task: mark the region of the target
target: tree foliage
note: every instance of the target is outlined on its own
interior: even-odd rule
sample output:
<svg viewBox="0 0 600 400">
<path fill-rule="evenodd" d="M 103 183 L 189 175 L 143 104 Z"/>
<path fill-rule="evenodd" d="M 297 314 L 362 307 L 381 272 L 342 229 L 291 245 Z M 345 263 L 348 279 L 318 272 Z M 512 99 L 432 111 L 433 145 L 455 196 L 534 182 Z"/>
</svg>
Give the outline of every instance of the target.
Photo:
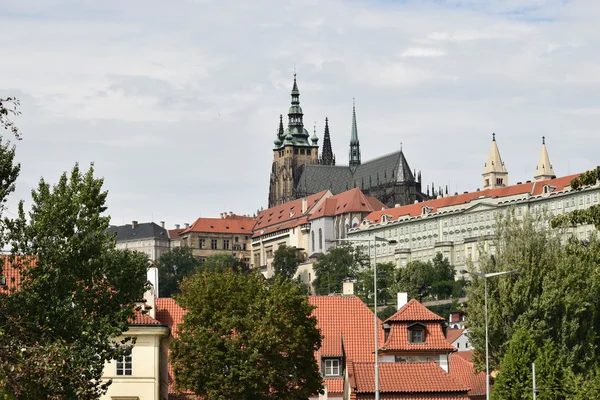
<svg viewBox="0 0 600 400">
<path fill-rule="evenodd" d="M 19 100 L 13 97 L 8 97 L 4 98 L 0 98 L 0 127 L 4 127 L 5 130 L 9 130 L 15 137 L 17 140 L 21 140 L 21 136 L 20 132 L 18 128 L 12 120 L 10 116 L 17 116 L 21 114 L 18 108 L 20 104 Z"/>
<path fill-rule="evenodd" d="M 180 294 L 176 298 L 177 303 L 188 311 L 179 329 L 179 338 L 173 341 L 171 347 L 171 359 L 175 374 L 175 380 L 178 388 L 190 390 L 208 400 L 219 399 L 305 399 L 317 393 L 322 388 L 322 381 L 314 356 L 321 343 L 320 333 L 316 326 L 316 319 L 312 314 L 313 307 L 309 303 L 300 286 L 289 280 L 276 280 L 271 286 L 257 271 L 241 274 L 228 269 L 220 271 L 201 271 L 183 281 Z"/>
<path fill-rule="evenodd" d="M 552 221 L 552 227 L 561 227 L 573 225 L 580 225 L 587 224 L 594 225 L 596 229 L 600 229 L 600 205 L 593 205 L 585 209 L 575 210 L 568 213 L 556 216 Z M 585 187 L 595 185 L 600 179 L 600 165 L 594 169 L 583 173 L 569 183 L 573 190 L 580 190 Z"/>
<path fill-rule="evenodd" d="M 95 178 L 92 167 L 83 175 L 76 164 L 69 176 L 64 172 L 57 185 L 51 186 L 42 179 L 37 189 L 32 191 L 33 205 L 26 215 L 22 201 L 19 205 L 19 216 L 14 220 L 5 220 L 6 234 L 14 256 L 8 261 L 21 271 L 22 280 L 20 289 L 0 297 L 0 387 L 17 398 L 54 399 L 93 399 L 105 392 L 107 385 L 100 380 L 106 361 L 123 356 L 129 349 L 130 342 L 114 343 L 112 339 L 120 335 L 128 329 L 128 321 L 133 315 L 133 302 L 143 295 L 146 269 L 146 256 L 140 254 L 116 250 L 114 240 L 106 234 L 109 224 L 109 217 L 104 215 L 107 192 L 102 190 L 103 180 Z"/>
<path fill-rule="evenodd" d="M 393 299 L 395 296 L 394 288 L 396 272 L 396 268 L 394 262 L 389 262 L 385 263 L 377 263 L 377 296 L 378 304 L 387 304 L 389 300 Z M 369 265 L 357 273 L 358 282 L 356 286 L 357 290 L 357 293 L 365 303 L 373 303 L 374 281 L 374 272 L 372 267 Z"/>
<path fill-rule="evenodd" d="M 299 259 L 297 253 L 297 249 L 294 247 L 289 247 L 285 245 L 281 245 L 275 252 L 273 261 L 274 275 L 276 278 L 289 279 L 293 278 L 298 268 L 299 263 Z"/>
<path fill-rule="evenodd" d="M 163 254 L 159 259 L 157 263 L 159 280 L 159 297 L 170 297 L 179 292 L 179 283 L 186 277 L 194 273 L 202 264 L 202 260 L 198 257 L 194 255 L 191 248 L 187 246 L 176 247 L 169 252 Z"/>
<path fill-rule="evenodd" d="M 459 297 L 464 294 L 463 291 L 465 284 L 464 280 L 454 280 L 455 272 L 454 268 L 449 262 L 441 253 L 437 253 L 435 257 L 431 260 L 426 262 L 418 260 L 409 262 L 406 267 L 398 270 L 397 279 L 398 284 L 397 288 L 408 293 L 409 298 L 415 298 L 421 301 L 428 299 L 445 299 L 451 297 Z"/>
<path fill-rule="evenodd" d="M 367 256 L 363 254 L 359 247 L 355 247 L 351 245 L 343 245 L 329 250 L 327 254 L 322 254 L 314 265 L 315 277 L 313 284 L 316 295 L 327 295 L 331 293 L 341 293 L 343 280 L 347 278 L 352 278 L 356 279 L 359 270 L 365 268 L 369 265 L 369 260 Z"/>
<path fill-rule="evenodd" d="M 218 271 L 231 270 L 235 272 L 247 272 L 249 269 L 247 265 L 243 263 L 238 259 L 231 254 L 217 254 L 208 257 L 203 261 L 200 269 L 210 271 Z"/>
</svg>

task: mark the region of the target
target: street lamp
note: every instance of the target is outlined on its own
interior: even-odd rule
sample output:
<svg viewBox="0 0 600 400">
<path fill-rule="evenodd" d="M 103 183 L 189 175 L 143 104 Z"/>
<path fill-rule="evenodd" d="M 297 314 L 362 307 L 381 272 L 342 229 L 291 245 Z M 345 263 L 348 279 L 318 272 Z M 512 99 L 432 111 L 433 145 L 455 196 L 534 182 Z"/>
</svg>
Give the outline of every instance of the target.
<svg viewBox="0 0 600 400">
<path fill-rule="evenodd" d="M 333 239 L 329 242 L 369 242 L 369 252 L 370 254 L 371 242 L 373 242 L 374 252 L 374 328 L 374 336 L 375 358 L 374 370 L 375 372 L 375 400 L 379 400 L 379 374 L 378 351 L 378 340 L 377 295 L 377 265 L 376 260 L 377 256 L 376 247 L 376 242 L 384 242 L 388 244 L 395 244 L 398 242 L 393 239 L 387 239 L 375 236 L 374 237 L 365 239 L 361 238 L 351 239 Z"/>
<path fill-rule="evenodd" d="M 515 273 L 519 273 L 519 270 L 515 270 L 499 272 L 489 273 L 472 272 L 462 269 L 464 270 L 459 271 L 463 274 L 468 274 L 479 277 L 484 278 L 484 291 L 485 295 L 484 299 L 485 317 L 485 339 L 486 361 L 486 400 L 490 400 L 490 384 L 489 361 L 489 355 L 488 332 L 488 310 L 487 303 L 488 297 L 487 282 L 487 278 L 503 275 Z"/>
</svg>

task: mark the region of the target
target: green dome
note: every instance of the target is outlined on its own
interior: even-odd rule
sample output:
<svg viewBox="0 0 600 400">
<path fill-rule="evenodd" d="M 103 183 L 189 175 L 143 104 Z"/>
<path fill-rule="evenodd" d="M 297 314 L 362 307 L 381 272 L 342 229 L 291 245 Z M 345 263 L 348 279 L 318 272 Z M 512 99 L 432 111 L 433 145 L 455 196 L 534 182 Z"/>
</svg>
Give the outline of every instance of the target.
<svg viewBox="0 0 600 400">
<path fill-rule="evenodd" d="M 281 146 L 282 143 L 280 139 L 278 138 L 280 137 L 276 137 L 276 139 L 274 141 L 275 146 L 277 146 L 277 147 Z"/>
</svg>

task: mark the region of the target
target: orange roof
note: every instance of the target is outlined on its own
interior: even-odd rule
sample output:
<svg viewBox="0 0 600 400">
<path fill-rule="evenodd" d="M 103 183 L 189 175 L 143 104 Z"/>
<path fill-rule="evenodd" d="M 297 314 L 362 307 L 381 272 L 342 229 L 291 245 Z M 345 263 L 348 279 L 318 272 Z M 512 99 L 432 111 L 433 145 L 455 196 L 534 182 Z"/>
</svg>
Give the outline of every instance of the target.
<svg viewBox="0 0 600 400">
<path fill-rule="evenodd" d="M 448 329 L 447 332 L 447 342 L 451 344 L 461 336 L 465 330 L 466 329 Z"/>
<path fill-rule="evenodd" d="M 454 353 L 450 355 L 450 367 L 449 371 L 451 376 L 458 381 L 470 388 L 469 396 L 484 396 L 486 393 L 486 379 L 484 371 L 477 373 L 472 362 L 467 361 L 462 357 L 458 355 L 461 353 Z"/>
<path fill-rule="evenodd" d="M 407 323 L 392 324 L 389 335 L 382 347 L 382 350 L 391 351 L 424 351 L 449 352 L 456 351 L 455 347 L 448 343 L 443 333 L 441 323 L 437 322 L 427 322 L 425 325 L 425 338 L 423 343 L 411 343 L 409 340 Z"/>
<path fill-rule="evenodd" d="M 179 233 L 180 236 L 191 232 L 212 233 L 251 234 L 255 222 L 254 218 L 243 216 L 232 215 L 225 218 L 198 218 L 189 228 L 185 229 Z"/>
<path fill-rule="evenodd" d="M 140 309 L 135 309 L 135 313 L 133 318 L 129 320 L 129 324 L 132 325 L 163 325 L 163 323 L 159 322 L 159 321 L 153 318 L 148 314 L 147 313 L 143 313 Z"/>
<path fill-rule="evenodd" d="M 474 354 L 474 350 L 470 350 L 468 351 L 464 351 L 455 353 L 457 358 L 458 357 L 459 357 L 466 361 L 471 362 L 473 362 Z"/>
<path fill-rule="evenodd" d="M 283 226 L 289 227 L 293 227 L 298 225 L 297 221 L 301 218 L 308 215 L 309 211 L 329 192 L 325 190 L 318 193 L 311 195 L 306 198 L 306 209 L 302 213 L 302 207 L 303 199 L 298 199 L 275 206 L 260 212 L 256 218 L 256 223 L 253 228 L 254 236 L 259 236 L 263 234 L 283 229 Z"/>
<path fill-rule="evenodd" d="M 384 322 L 404 322 L 427 321 L 445 321 L 445 319 L 429 310 L 415 299 L 411 299 L 409 302 L 402 307 L 394 314 Z"/>
<path fill-rule="evenodd" d="M 179 238 L 180 234 L 186 229 L 171 229 L 173 230 L 168 230 L 170 240 L 171 239 L 175 239 Z"/>
<path fill-rule="evenodd" d="M 380 388 L 380 393 L 419 393 L 423 394 L 432 393 L 446 393 L 463 394 L 465 400 L 469 398 L 466 395 L 469 387 L 453 378 L 434 362 L 424 363 L 405 363 L 379 362 Z M 374 393 L 375 386 L 374 377 L 374 363 L 349 363 L 350 384 L 355 393 Z"/>
<path fill-rule="evenodd" d="M 342 394 L 344 390 L 343 388 L 344 384 L 344 380 L 341 378 L 337 378 L 339 379 L 324 379 L 324 382 L 327 388 L 328 395 L 335 394 Z"/>
<path fill-rule="evenodd" d="M 311 214 L 309 218 L 311 220 L 325 216 L 333 216 L 351 212 L 372 212 L 385 208 L 385 205 L 374 198 L 365 196 L 360 189 L 355 188 L 345 192 L 329 197 L 316 208 Z"/>
<path fill-rule="evenodd" d="M 581 174 L 576 174 L 567 176 L 543 181 L 533 182 L 473 192 L 466 193 L 454 196 L 450 196 L 446 197 L 389 209 L 381 211 L 376 211 L 368 215 L 365 219 L 374 223 L 380 222 L 382 215 L 387 215 L 391 216 L 393 220 L 403 216 L 408 216 L 415 217 L 422 215 L 422 207 L 431 207 L 433 212 L 437 212 L 439 208 L 459 205 L 468 203 L 480 197 L 490 197 L 495 198 L 504 197 L 527 193 L 532 196 L 542 195 L 543 191 L 543 187 L 546 185 L 554 186 L 556 191 L 560 191 L 570 186 L 570 182 Z"/>
<path fill-rule="evenodd" d="M 173 298 L 157 298 L 155 303 L 156 309 L 156 319 L 171 328 L 171 333 L 174 338 L 178 337 L 178 325 L 183 322 L 183 316 L 185 315 L 186 311 L 177 304 Z M 175 387 L 174 374 L 170 360 L 168 366 L 168 385 L 169 399 L 176 398 L 171 395 L 176 393 Z M 169 358 L 170 356 L 170 348 L 169 350 Z"/>
<path fill-rule="evenodd" d="M 26 268 L 30 266 L 34 266 L 37 260 L 37 257 L 19 256 L 14 256 L 6 254 L 0 256 L 4 260 L 0 261 L 3 265 L 0 273 L 0 277 L 6 277 L 6 289 L 4 286 L 0 286 L 0 293 L 7 293 L 19 289 L 21 285 L 21 274 L 19 268 Z"/>
<path fill-rule="evenodd" d="M 322 346 L 319 352 L 319 356 L 342 356 L 342 337 L 343 339 L 346 359 L 351 361 L 374 362 L 374 314 L 357 296 L 309 296 L 309 302 L 316 307 L 313 312 L 317 319 L 317 327 L 321 330 L 322 338 Z M 383 331 L 379 320 L 379 342 L 383 344 Z"/>
</svg>

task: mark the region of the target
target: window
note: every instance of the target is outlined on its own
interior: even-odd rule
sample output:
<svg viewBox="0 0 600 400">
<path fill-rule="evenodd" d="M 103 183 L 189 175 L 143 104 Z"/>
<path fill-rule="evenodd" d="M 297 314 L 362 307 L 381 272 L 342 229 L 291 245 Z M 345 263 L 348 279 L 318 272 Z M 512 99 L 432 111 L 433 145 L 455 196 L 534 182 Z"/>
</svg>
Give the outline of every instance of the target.
<svg viewBox="0 0 600 400">
<path fill-rule="evenodd" d="M 238 243 L 239 238 L 237 236 L 234 238 L 234 242 L 237 243 Z"/>
<path fill-rule="evenodd" d="M 340 363 L 339 359 L 327 359 L 324 361 L 325 367 L 325 376 L 339 376 L 341 375 L 340 370 Z"/>
<path fill-rule="evenodd" d="M 223 249 L 225 250 L 229 250 L 229 241 L 230 243 L 229 239 L 224 239 L 223 242 Z"/>
<path fill-rule="evenodd" d="M 319 228 L 319 248 L 321 251 L 323 247 L 323 243 L 322 230 L 323 229 Z"/>
<path fill-rule="evenodd" d="M 315 240 L 314 231 L 312 231 L 311 234 L 311 248 L 314 252 L 315 248 Z"/>
<path fill-rule="evenodd" d="M 129 355 L 127 356 L 121 357 L 123 358 L 117 360 L 116 369 L 116 375 L 119 376 L 131 376 L 132 374 L 132 357 L 133 356 Z"/>
<path fill-rule="evenodd" d="M 211 248 L 212 250 L 216 250 L 217 248 L 217 240 L 215 239 L 211 239 Z"/>
<path fill-rule="evenodd" d="M 205 246 L 205 239 L 199 239 L 199 249 L 203 249 Z"/>
<path fill-rule="evenodd" d="M 416 327 L 414 328 L 409 330 L 409 339 L 410 343 L 424 343 L 424 331 L 422 327 Z"/>
</svg>

